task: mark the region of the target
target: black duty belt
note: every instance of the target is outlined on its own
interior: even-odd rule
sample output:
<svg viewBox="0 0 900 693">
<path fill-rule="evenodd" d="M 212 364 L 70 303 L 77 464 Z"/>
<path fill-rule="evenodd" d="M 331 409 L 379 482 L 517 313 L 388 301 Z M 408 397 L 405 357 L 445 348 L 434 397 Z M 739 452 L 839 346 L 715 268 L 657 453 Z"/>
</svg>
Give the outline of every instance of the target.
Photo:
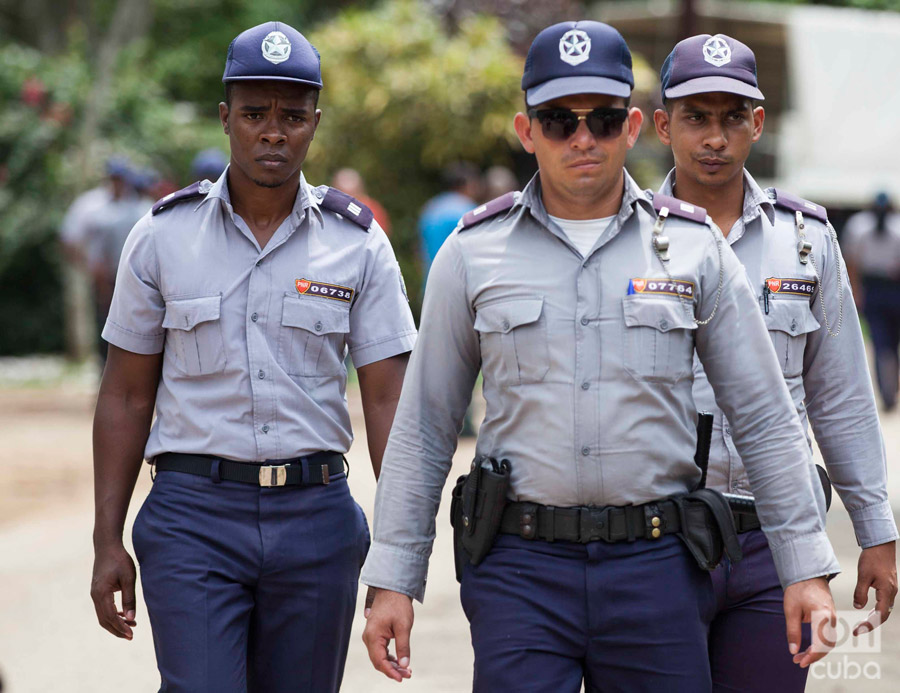
<svg viewBox="0 0 900 693">
<path fill-rule="evenodd" d="M 501 533 L 514 534 L 526 539 L 540 539 L 546 541 L 566 541 L 584 543 L 601 540 L 610 543 L 640 539 L 657 539 L 661 536 L 681 531 L 681 521 L 677 506 L 669 499 L 636 506 L 575 507 L 557 507 L 521 502 L 509 503 L 504 510 L 500 528 Z"/>
<path fill-rule="evenodd" d="M 753 513 L 734 512 L 733 515 L 736 529 L 738 533 L 743 533 L 755 530 L 761 529 L 761 524 L 757 515 Z"/>
<path fill-rule="evenodd" d="M 157 471 L 173 471 L 208 477 L 213 476 L 214 466 L 218 462 L 218 477 L 222 480 L 242 482 L 264 487 L 272 487 L 328 484 L 331 477 L 344 471 L 344 459 L 342 454 L 335 452 L 318 452 L 308 456 L 279 460 L 267 460 L 265 464 L 246 462 L 238 462 L 213 456 L 176 453 L 165 453 L 156 457 L 154 463 Z"/>
</svg>

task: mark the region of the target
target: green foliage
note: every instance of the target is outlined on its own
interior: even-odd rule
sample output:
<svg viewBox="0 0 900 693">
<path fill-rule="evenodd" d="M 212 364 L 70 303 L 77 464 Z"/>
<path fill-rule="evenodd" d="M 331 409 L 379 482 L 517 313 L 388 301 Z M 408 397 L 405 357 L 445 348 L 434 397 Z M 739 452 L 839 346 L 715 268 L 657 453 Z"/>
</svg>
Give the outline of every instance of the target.
<svg viewBox="0 0 900 693">
<path fill-rule="evenodd" d="M 306 165 L 309 179 L 326 183 L 334 171 L 347 165 L 360 171 L 372 195 L 388 208 L 394 227 L 392 242 L 401 261 L 414 304 L 417 298 L 418 278 L 416 217 L 421 206 L 440 189 L 440 171 L 449 163 L 466 159 L 478 164 L 510 164 L 512 145 L 518 146 L 512 126 L 512 118 L 520 106 L 522 61 L 508 46 L 502 25 L 494 17 L 474 16 L 466 18 L 452 37 L 421 0 L 391 0 L 372 10 L 348 10 L 309 36 L 322 55 L 324 89 L 319 103 L 324 114 Z"/>
<path fill-rule="evenodd" d="M 310 0 L 192 0 L 154 0 L 154 22 L 149 36 L 153 51 L 147 55 L 151 81 L 165 85 L 170 98 L 208 106 L 221 100 L 223 91 L 221 81 L 228 45 L 239 32 L 262 23 L 273 20 L 284 21 L 307 35 L 315 24 L 333 15 L 343 6 L 352 4 L 366 6 L 374 4 L 372 0 L 351 3 L 346 0 L 333 0 L 327 3 Z"/>
<path fill-rule="evenodd" d="M 11 42 L 0 50 L 0 196 L 0 324 L 11 327 L 0 332 L 0 354 L 61 350 L 63 325 L 60 294 L 64 290 L 62 260 L 55 240 L 66 208 L 75 196 L 101 179 L 105 158 L 112 153 L 126 154 L 138 165 L 154 167 L 177 180 L 185 179 L 194 152 L 205 147 L 228 145 L 216 120 L 196 118 L 192 108 L 170 102 L 161 86 L 147 81 L 144 75 L 148 43 L 133 44 L 120 57 L 111 99 L 104 111 L 97 143 L 86 152 L 81 151 L 78 126 L 90 91 L 90 72 L 76 39 L 68 52 L 50 57 Z"/>
</svg>

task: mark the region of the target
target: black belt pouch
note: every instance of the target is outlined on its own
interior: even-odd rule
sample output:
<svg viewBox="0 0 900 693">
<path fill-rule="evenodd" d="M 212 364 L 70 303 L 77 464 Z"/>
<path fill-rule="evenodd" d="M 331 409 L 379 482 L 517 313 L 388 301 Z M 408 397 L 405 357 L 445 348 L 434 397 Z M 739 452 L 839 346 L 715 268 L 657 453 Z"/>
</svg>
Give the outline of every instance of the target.
<svg viewBox="0 0 900 693">
<path fill-rule="evenodd" d="M 481 457 L 474 461 L 469 474 L 459 477 L 452 493 L 451 508 L 451 522 L 454 528 L 454 555 L 457 581 L 461 581 L 462 571 L 466 560 L 478 566 L 491 549 L 500 527 L 503 511 L 506 504 L 510 481 L 510 463 L 506 460 L 499 461 L 489 457 Z"/>
<path fill-rule="evenodd" d="M 718 566 L 725 552 L 733 563 L 741 560 L 742 554 L 732 513 L 727 500 L 722 494 L 712 489 L 703 488 L 686 495 L 672 498 L 679 508 L 682 529 L 678 534 L 702 569 L 712 571 Z"/>
</svg>

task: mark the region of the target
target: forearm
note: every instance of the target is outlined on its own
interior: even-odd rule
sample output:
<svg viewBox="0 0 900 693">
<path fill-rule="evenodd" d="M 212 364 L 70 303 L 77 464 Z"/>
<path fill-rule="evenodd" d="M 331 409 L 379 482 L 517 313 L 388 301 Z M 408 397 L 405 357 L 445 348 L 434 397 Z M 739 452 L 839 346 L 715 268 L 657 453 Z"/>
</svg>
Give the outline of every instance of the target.
<svg viewBox="0 0 900 693">
<path fill-rule="evenodd" d="M 105 393 L 101 390 L 95 413 L 93 433 L 95 508 L 94 541 L 95 546 L 121 540 L 126 514 L 143 458 L 143 452 L 149 432 L 155 401 L 131 397 L 124 393 Z"/>
<path fill-rule="evenodd" d="M 386 399 L 364 411 L 368 447 L 371 463 L 376 480 L 380 477 L 381 467 L 385 449 L 396 410 L 399 397 L 391 399 Z"/>
<path fill-rule="evenodd" d="M 369 454 L 376 480 L 380 475 L 383 457 L 400 397 L 404 377 L 409 357 L 407 352 L 369 365 L 359 369 L 360 391 L 365 422 Z"/>
</svg>

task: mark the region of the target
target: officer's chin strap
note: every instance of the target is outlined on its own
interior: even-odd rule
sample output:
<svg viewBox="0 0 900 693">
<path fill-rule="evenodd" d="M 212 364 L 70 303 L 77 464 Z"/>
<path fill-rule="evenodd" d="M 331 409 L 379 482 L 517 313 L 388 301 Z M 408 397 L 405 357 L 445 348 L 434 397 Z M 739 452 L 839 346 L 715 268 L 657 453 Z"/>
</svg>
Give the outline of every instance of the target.
<svg viewBox="0 0 900 693">
<path fill-rule="evenodd" d="M 669 256 L 669 238 L 662 234 L 669 212 L 668 207 L 663 206 L 659 211 L 652 233 L 652 247 L 664 270 L 670 282 L 675 282 L 668 268 Z M 678 297 L 686 313 L 696 325 L 706 325 L 712 320 L 716 313 L 719 305 L 724 281 L 724 268 L 722 256 L 722 235 L 715 233 L 717 229 L 709 227 L 717 246 L 719 266 L 719 277 L 714 306 L 708 317 L 702 320 L 695 318 L 692 303 L 687 302 L 681 293 Z"/>
<path fill-rule="evenodd" d="M 826 228 L 831 238 L 836 266 L 836 280 L 838 289 L 839 305 L 839 315 L 835 331 L 833 331 L 829 323 L 824 300 L 824 287 L 812 251 L 812 244 L 807 240 L 805 232 L 805 224 L 802 212 L 798 210 L 795 214 L 795 224 L 798 236 L 798 251 L 799 259 L 802 264 L 811 264 L 817 282 L 821 308 L 827 334 L 832 337 L 837 337 L 842 329 L 844 296 L 843 291 L 842 271 L 840 261 L 840 254 L 837 236 L 830 222 L 826 222 Z"/>
</svg>

